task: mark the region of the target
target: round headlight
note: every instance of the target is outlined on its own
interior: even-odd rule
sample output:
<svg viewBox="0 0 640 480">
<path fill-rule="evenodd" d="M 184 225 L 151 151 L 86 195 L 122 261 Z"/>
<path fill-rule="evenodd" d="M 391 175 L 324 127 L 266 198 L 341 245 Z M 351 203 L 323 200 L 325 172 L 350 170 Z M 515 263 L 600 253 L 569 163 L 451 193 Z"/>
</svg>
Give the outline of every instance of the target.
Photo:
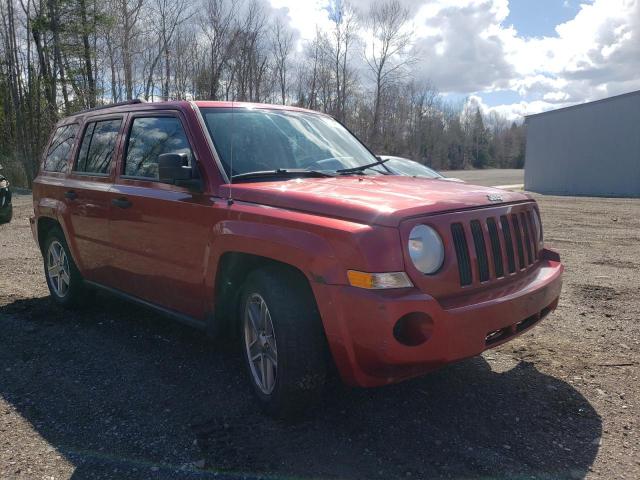
<svg viewBox="0 0 640 480">
<path fill-rule="evenodd" d="M 415 267 L 421 272 L 425 274 L 432 274 L 438 271 L 444 262 L 444 248 L 441 237 L 433 228 L 425 225 L 417 225 L 411 231 L 409 236 L 408 247 L 410 257 Z"/>
</svg>

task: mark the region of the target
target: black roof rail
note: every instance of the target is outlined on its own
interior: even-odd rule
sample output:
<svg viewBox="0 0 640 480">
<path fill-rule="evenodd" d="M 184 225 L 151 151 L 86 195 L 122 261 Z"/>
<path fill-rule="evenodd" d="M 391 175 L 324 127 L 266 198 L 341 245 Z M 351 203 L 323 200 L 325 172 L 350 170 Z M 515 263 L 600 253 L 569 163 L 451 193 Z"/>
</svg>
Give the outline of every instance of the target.
<svg viewBox="0 0 640 480">
<path fill-rule="evenodd" d="M 137 98 L 125 101 L 109 104 L 95 107 L 83 110 L 75 113 L 75 115 L 82 114 L 86 113 L 119 106 L 139 104 L 144 103 L 148 103 L 142 99 Z"/>
</svg>

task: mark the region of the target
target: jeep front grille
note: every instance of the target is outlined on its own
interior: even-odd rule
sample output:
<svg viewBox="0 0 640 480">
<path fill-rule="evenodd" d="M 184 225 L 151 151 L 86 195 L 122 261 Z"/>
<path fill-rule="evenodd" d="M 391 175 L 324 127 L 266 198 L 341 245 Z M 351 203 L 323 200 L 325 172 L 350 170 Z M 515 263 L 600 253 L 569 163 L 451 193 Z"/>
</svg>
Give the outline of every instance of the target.
<svg viewBox="0 0 640 480">
<path fill-rule="evenodd" d="M 460 284 L 464 286 L 472 284 L 472 274 L 468 248 L 463 225 L 460 223 L 454 223 L 451 227 L 453 240 L 455 247 L 460 279 Z"/>
<path fill-rule="evenodd" d="M 515 258 L 512 238 L 507 217 L 504 215 L 500 217 L 500 221 L 502 228 L 502 232 L 507 256 L 508 264 L 508 269 L 509 273 L 515 273 Z"/>
<path fill-rule="evenodd" d="M 486 246 L 481 224 L 478 220 L 472 220 L 470 224 L 474 243 L 478 267 L 478 272 L 480 283 L 489 280 L 489 270 Z"/>
<path fill-rule="evenodd" d="M 497 227 L 495 219 L 491 217 L 487 219 L 487 225 L 490 239 L 492 254 L 494 262 L 494 269 L 496 277 L 500 277 L 504 276 L 504 267 L 503 263 L 501 245 Z"/>
<path fill-rule="evenodd" d="M 506 274 L 515 274 L 517 265 L 520 272 L 535 263 L 538 254 L 536 233 L 533 227 L 532 212 L 528 211 L 495 217 L 491 216 L 471 220 L 467 223 L 458 222 L 451 224 L 451 233 L 457 261 L 460 285 L 467 286 L 472 284 L 476 281 L 482 283 L 495 279 L 504 278 Z M 472 251 L 469 247 L 473 243 Z M 505 273 L 505 264 L 508 269 Z"/>
</svg>

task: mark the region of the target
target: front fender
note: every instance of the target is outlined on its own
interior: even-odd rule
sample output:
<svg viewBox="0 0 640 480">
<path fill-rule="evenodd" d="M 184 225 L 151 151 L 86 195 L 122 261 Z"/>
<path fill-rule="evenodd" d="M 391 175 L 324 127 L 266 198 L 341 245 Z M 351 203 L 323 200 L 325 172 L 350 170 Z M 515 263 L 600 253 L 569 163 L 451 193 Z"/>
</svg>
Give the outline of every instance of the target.
<svg viewBox="0 0 640 480">
<path fill-rule="evenodd" d="M 216 277 L 220 260 L 225 253 L 243 253 L 271 259 L 295 267 L 305 275 L 315 298 L 332 355 L 338 365 L 343 365 L 353 353 L 349 351 L 348 329 L 342 320 L 344 316 L 335 311 L 340 307 L 328 293 L 334 285 L 348 285 L 347 270 L 351 269 L 376 272 L 385 271 L 400 271 L 404 269 L 399 233 L 395 228 L 366 225 L 344 220 L 251 205 L 241 205 L 236 218 L 227 219 L 214 226 L 208 254 L 208 265 L 206 271 L 206 283 L 209 291 L 215 291 Z M 211 322 L 212 331 L 216 331 L 217 327 Z M 350 375 L 343 372 L 345 378 Z"/>
<path fill-rule="evenodd" d="M 293 266 L 303 272 L 311 284 L 317 282 L 328 284 L 344 284 L 346 280 L 346 273 L 328 241 L 321 236 L 307 231 L 285 226 L 273 226 L 242 220 L 227 220 L 216 225 L 207 268 L 207 285 L 213 288 L 220 258 L 226 253 L 242 253 L 263 257 Z"/>
<path fill-rule="evenodd" d="M 209 253 L 209 263 L 206 276 L 207 289 L 214 292 L 220 259 L 227 253 L 242 253 L 270 259 L 295 267 L 307 278 L 319 310 L 328 344 L 334 358 L 342 360 L 345 355 L 344 347 L 346 331 L 345 326 L 340 324 L 330 312 L 335 308 L 331 298 L 325 294 L 327 285 L 345 285 L 347 281 L 346 271 L 343 260 L 336 250 L 341 251 L 344 246 L 339 243 L 337 248 L 326 238 L 322 235 L 295 227 L 251 222 L 238 219 L 225 221 L 216 225 Z M 212 315 L 208 328 L 214 337 L 226 323 L 224 313 L 222 323 L 217 323 Z"/>
</svg>

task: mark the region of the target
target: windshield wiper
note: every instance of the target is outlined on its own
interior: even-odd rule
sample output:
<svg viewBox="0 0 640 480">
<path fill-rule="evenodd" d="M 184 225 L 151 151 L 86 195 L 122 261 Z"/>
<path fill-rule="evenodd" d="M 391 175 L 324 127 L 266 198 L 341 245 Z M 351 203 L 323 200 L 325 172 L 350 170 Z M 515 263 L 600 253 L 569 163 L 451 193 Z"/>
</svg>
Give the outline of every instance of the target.
<svg viewBox="0 0 640 480">
<path fill-rule="evenodd" d="M 344 174 L 362 172 L 367 169 L 369 169 L 376 166 L 381 165 L 388 161 L 390 159 L 378 159 L 377 161 L 372 163 L 360 166 L 349 168 L 336 170 L 336 173 L 340 174 Z"/>
<path fill-rule="evenodd" d="M 298 177 L 321 178 L 331 177 L 335 176 L 329 173 L 316 170 L 300 169 L 277 169 L 275 170 L 256 171 L 237 174 L 232 176 L 232 181 L 241 180 L 256 179 L 274 177 L 284 177 L 291 178 Z"/>
</svg>

